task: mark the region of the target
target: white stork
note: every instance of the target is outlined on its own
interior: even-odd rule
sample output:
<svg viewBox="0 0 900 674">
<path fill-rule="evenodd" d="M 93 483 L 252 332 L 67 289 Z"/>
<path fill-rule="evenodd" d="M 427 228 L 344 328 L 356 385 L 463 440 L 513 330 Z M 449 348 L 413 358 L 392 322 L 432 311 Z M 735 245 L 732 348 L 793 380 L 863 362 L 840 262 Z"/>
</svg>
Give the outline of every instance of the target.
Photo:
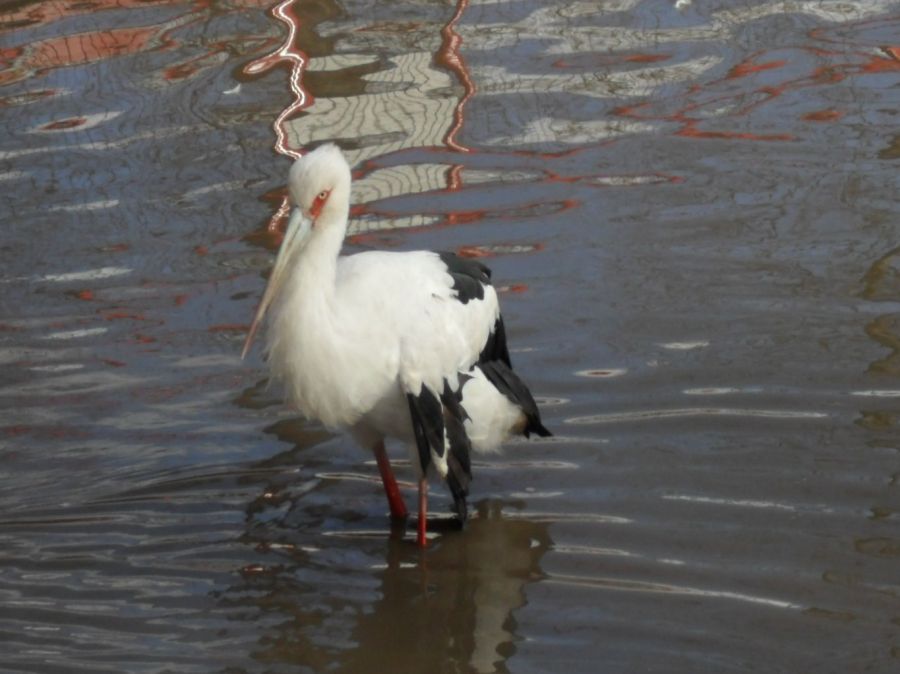
<svg viewBox="0 0 900 674">
<path fill-rule="evenodd" d="M 512 370 L 496 292 L 490 283 L 490 270 L 478 262 L 451 254 L 430 252 L 365 252 L 347 256 L 339 255 L 347 228 L 351 183 L 351 171 L 340 149 L 327 143 L 297 160 L 289 172 L 289 191 L 293 209 L 273 270 L 248 334 L 242 356 L 246 354 L 267 308 L 273 307 L 266 336 L 270 377 L 283 385 L 288 403 L 307 417 L 335 429 L 348 429 L 358 443 L 374 452 L 393 518 L 407 518 L 407 511 L 385 450 L 385 438 L 395 438 L 407 443 L 418 477 L 419 512 L 417 543 L 426 546 L 427 476 L 436 473 L 447 481 L 461 524 L 467 517 L 466 498 L 471 477 L 470 451 L 493 452 L 514 433 L 548 436 L 531 393 Z"/>
</svg>

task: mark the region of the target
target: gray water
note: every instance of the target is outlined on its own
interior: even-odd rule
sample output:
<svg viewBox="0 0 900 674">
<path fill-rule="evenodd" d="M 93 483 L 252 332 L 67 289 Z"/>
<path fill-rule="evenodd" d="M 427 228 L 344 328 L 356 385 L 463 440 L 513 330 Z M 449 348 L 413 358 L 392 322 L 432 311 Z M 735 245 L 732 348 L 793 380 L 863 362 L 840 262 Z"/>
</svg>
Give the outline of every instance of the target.
<svg viewBox="0 0 900 674">
<path fill-rule="evenodd" d="M 0 7 L 0 672 L 894 672 L 900 663 L 900 263 L 898 177 L 900 153 L 900 3 L 883 0 L 712 1 L 499 2 L 289 2 L 273 13 L 267 0 L 20 2 Z M 404 527 L 391 527 L 373 459 L 346 438 L 296 417 L 269 388 L 258 350 L 242 363 L 240 348 L 276 247 L 289 157 L 322 140 L 338 140 L 357 168 L 350 250 L 438 248 L 482 257 L 495 271 L 516 366 L 538 397 L 554 439 L 511 444 L 504 456 L 477 462 L 472 490 L 474 517 L 463 533 L 447 529 L 422 553 Z M 450 510 L 449 496 L 435 484 L 435 516 Z M 397 462 L 410 501 L 409 466 Z"/>
</svg>

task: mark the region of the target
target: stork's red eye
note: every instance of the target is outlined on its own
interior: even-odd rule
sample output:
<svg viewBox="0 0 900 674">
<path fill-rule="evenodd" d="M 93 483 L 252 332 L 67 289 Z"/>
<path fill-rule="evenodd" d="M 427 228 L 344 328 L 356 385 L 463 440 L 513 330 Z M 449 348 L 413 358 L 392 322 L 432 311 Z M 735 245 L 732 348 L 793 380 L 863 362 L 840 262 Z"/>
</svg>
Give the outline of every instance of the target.
<svg viewBox="0 0 900 674">
<path fill-rule="evenodd" d="M 310 213 L 313 218 L 317 218 L 319 215 L 330 193 L 328 190 L 322 190 L 315 198 L 310 208 Z"/>
</svg>

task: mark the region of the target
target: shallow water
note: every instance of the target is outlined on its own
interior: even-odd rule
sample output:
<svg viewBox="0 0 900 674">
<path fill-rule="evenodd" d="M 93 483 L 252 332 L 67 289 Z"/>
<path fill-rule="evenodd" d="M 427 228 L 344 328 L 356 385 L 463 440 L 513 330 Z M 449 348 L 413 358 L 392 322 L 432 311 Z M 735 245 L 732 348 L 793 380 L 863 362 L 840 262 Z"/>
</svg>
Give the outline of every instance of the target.
<svg viewBox="0 0 900 674">
<path fill-rule="evenodd" d="M 267 0 L 20 2 L 0 4 L 0 286 L 0 672 L 523 672 L 893 672 L 900 663 L 900 433 L 900 189 L 900 3 L 880 0 L 714 1 L 624 0 L 601 2 L 287 2 L 271 11 Z M 267 389 L 258 350 L 243 363 L 237 357 L 277 242 L 289 157 L 307 145 L 337 139 L 357 166 L 350 249 L 430 247 L 487 257 L 499 286 L 517 367 L 540 398 L 553 439 L 512 444 L 504 456 L 478 462 L 471 497 L 476 515 L 463 533 L 440 528 L 424 554 L 389 520 L 373 460 L 344 437 L 298 419 Z M 435 515 L 449 511 L 449 496 L 433 489 Z"/>
</svg>

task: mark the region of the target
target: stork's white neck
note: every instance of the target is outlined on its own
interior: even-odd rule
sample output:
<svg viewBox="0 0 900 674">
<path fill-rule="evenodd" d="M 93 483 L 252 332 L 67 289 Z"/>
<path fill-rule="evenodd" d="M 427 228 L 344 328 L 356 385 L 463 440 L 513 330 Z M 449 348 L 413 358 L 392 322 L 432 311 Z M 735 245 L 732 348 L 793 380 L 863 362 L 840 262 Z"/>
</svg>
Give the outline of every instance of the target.
<svg viewBox="0 0 900 674">
<path fill-rule="evenodd" d="M 319 220 L 305 247 L 291 260 L 290 275 L 279 299 L 279 308 L 268 331 L 270 369 L 274 380 L 282 380 L 289 402 L 301 411 L 330 425 L 337 425 L 344 422 L 329 415 L 328 405 L 318 405 L 316 392 L 321 384 L 322 371 L 339 358 L 337 347 L 341 340 L 335 338 L 340 334 L 336 290 L 337 261 L 346 227 L 346 216 L 340 220 L 330 222 Z"/>
<path fill-rule="evenodd" d="M 300 294 L 309 299 L 317 296 L 323 299 L 331 299 L 334 293 L 337 261 L 342 245 L 347 225 L 346 216 L 338 218 L 327 218 L 323 215 L 317 222 L 306 246 L 297 254 L 293 264 L 291 284 L 291 292 Z"/>
</svg>

